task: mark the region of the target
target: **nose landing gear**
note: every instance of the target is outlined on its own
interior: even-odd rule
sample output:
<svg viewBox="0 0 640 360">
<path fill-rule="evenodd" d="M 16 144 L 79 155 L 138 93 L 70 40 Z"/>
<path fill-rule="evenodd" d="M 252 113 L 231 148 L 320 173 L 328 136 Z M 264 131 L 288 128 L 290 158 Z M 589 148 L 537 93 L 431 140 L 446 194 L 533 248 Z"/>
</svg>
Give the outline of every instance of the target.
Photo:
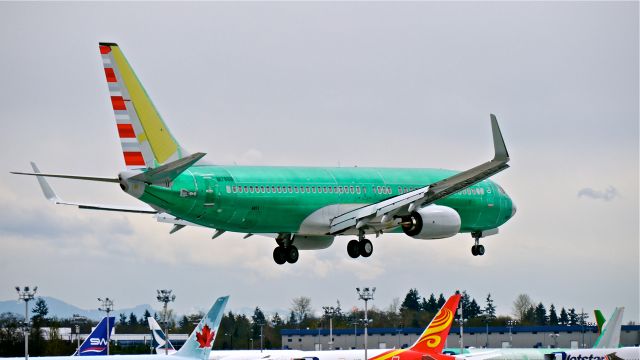
<svg viewBox="0 0 640 360">
<path fill-rule="evenodd" d="M 472 234 L 473 237 L 474 235 L 475 244 L 472 246 L 471 251 L 472 255 L 475 256 L 481 256 L 485 254 L 485 249 L 483 245 L 479 244 L 479 241 L 480 237 L 475 234 Z"/>
</svg>

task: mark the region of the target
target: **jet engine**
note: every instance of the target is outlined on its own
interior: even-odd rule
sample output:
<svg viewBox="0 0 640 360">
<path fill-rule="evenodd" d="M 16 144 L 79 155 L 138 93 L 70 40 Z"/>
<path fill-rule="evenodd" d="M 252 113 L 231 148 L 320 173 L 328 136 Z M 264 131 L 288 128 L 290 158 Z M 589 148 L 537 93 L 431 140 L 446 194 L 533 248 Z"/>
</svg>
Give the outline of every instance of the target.
<svg viewBox="0 0 640 360">
<path fill-rule="evenodd" d="M 459 214 L 453 209 L 449 207 L 436 205 L 429 205 L 413 212 L 407 216 L 403 216 L 401 226 L 405 234 L 417 239 L 438 239 L 450 237 L 455 235 L 459 232 L 461 225 L 461 220 Z"/>
</svg>

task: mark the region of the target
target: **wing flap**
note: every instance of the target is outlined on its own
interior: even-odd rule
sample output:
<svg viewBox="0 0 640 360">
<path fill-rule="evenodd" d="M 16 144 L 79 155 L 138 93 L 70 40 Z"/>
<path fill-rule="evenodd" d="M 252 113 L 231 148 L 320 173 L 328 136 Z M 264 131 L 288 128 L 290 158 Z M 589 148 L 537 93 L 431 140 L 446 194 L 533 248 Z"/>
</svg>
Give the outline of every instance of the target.
<svg viewBox="0 0 640 360">
<path fill-rule="evenodd" d="M 405 212 L 409 213 L 424 205 L 428 205 L 492 176 L 508 167 L 509 156 L 495 115 L 490 114 L 494 147 L 494 158 L 487 162 L 422 188 L 347 212 L 331 219 L 329 235 L 335 235 L 353 227 L 358 228 L 376 219 L 380 220 L 385 216 Z"/>
</svg>

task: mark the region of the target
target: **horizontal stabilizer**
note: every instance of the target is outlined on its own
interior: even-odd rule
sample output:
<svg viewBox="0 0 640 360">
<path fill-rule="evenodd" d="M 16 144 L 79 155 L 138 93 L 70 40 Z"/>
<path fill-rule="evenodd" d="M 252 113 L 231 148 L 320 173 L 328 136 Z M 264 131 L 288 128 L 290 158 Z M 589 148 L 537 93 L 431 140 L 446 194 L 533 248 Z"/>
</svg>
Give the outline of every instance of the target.
<svg viewBox="0 0 640 360">
<path fill-rule="evenodd" d="M 161 166 L 139 174 L 132 177 L 129 179 L 140 181 L 149 184 L 154 184 L 167 183 L 171 181 L 180 174 L 207 154 L 205 153 L 196 153 Z"/>
<path fill-rule="evenodd" d="M 146 204 L 141 206 L 125 206 L 117 205 L 95 204 L 72 202 L 68 202 L 57 196 L 53 189 L 44 177 L 48 175 L 41 174 L 37 166 L 33 161 L 31 163 L 34 173 L 21 173 L 19 174 L 35 175 L 46 199 L 56 204 L 70 205 L 76 206 L 81 209 L 112 211 L 122 212 L 143 213 L 153 214 L 158 212 Z M 72 178 L 76 178 L 69 176 L 56 176 L 54 177 Z M 85 180 L 89 177 L 81 177 Z"/>
</svg>

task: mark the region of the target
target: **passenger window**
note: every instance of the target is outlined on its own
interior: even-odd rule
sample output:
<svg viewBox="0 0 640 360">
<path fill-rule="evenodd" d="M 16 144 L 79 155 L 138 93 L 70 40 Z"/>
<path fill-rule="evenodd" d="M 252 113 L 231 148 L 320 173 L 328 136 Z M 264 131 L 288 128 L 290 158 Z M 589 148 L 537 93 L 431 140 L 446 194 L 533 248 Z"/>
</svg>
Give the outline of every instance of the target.
<svg viewBox="0 0 640 360">
<path fill-rule="evenodd" d="M 233 186 L 232 187 L 232 192 L 235 193 L 236 193 L 237 190 L 235 185 Z"/>
<path fill-rule="evenodd" d="M 281 186 L 277 186 L 277 192 L 280 193 L 281 193 L 282 189 Z"/>
<path fill-rule="evenodd" d="M 270 193 L 270 186 L 266 186 L 265 189 L 267 193 Z"/>
<path fill-rule="evenodd" d="M 231 186 L 229 185 L 226 186 L 226 191 L 227 193 L 231 193 Z"/>
<path fill-rule="evenodd" d="M 353 194 L 354 192 L 354 186 L 350 186 L 350 193 Z"/>
<path fill-rule="evenodd" d="M 333 192 L 333 189 L 330 185 L 328 188 L 328 192 L 331 193 Z"/>
<path fill-rule="evenodd" d="M 327 188 L 325 185 L 322 189 L 322 192 L 327 193 Z"/>
<path fill-rule="evenodd" d="M 316 187 L 314 186 L 311 187 L 312 193 L 316 193 Z"/>
<path fill-rule="evenodd" d="M 377 185 L 376 192 L 380 194 L 382 189 L 380 188 L 382 187 L 378 186 Z"/>
<path fill-rule="evenodd" d="M 244 192 L 247 193 L 249 192 L 249 187 L 248 186 L 244 186 Z"/>
<path fill-rule="evenodd" d="M 289 186 L 287 187 L 288 193 L 292 193 L 292 186 Z"/>
<path fill-rule="evenodd" d="M 355 190 L 356 188 L 356 194 L 360 194 L 360 187 L 358 186 L 356 186 Z"/>
<path fill-rule="evenodd" d="M 265 192 L 265 187 L 264 186 L 260 186 L 260 192 L 263 193 Z"/>
<path fill-rule="evenodd" d="M 298 186 L 294 186 L 294 192 L 297 193 L 298 193 Z"/>
<path fill-rule="evenodd" d="M 243 190 L 242 186 L 238 186 L 238 192 L 241 193 L 243 192 Z"/>
<path fill-rule="evenodd" d="M 306 192 L 309 193 L 310 191 L 309 186 L 306 186 Z"/>
<path fill-rule="evenodd" d="M 254 190 L 253 186 L 249 186 L 249 192 L 252 193 L 254 192 Z"/>
</svg>

